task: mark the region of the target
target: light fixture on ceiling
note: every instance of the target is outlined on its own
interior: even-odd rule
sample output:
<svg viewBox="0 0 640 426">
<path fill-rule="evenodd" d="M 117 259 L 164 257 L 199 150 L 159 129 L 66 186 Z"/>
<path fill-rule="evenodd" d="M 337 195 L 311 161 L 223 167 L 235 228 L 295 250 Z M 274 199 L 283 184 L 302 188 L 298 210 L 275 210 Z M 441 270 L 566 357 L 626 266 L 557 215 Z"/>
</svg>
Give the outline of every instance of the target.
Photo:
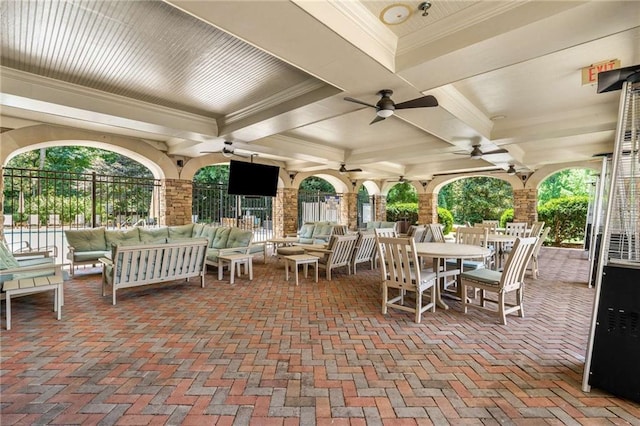
<svg viewBox="0 0 640 426">
<path fill-rule="evenodd" d="M 507 174 L 510 176 L 512 176 L 516 174 L 516 170 L 514 166 L 515 165 L 509 165 L 509 166 L 507 170 Z"/>
<path fill-rule="evenodd" d="M 231 158 L 234 154 L 234 152 L 233 151 L 226 148 L 223 148 L 223 150 L 221 152 L 223 156 L 227 158 Z"/>
<path fill-rule="evenodd" d="M 408 6 L 404 4 L 397 3 L 386 7 L 381 12 L 379 17 L 382 22 L 388 25 L 397 25 L 402 23 L 406 21 L 411 15 L 411 10 Z"/>
<path fill-rule="evenodd" d="M 483 154 L 483 153 L 480 148 L 479 145 L 475 145 L 472 150 L 470 154 L 470 158 L 476 160 L 481 158 Z"/>
<path fill-rule="evenodd" d="M 426 17 L 429 13 L 426 11 L 432 6 L 431 2 L 427 1 L 423 1 L 425 2 L 420 3 L 417 9 L 423 11 L 422 16 Z"/>
<path fill-rule="evenodd" d="M 376 113 L 376 115 L 383 118 L 387 118 L 394 114 L 394 109 L 379 109 Z"/>
</svg>

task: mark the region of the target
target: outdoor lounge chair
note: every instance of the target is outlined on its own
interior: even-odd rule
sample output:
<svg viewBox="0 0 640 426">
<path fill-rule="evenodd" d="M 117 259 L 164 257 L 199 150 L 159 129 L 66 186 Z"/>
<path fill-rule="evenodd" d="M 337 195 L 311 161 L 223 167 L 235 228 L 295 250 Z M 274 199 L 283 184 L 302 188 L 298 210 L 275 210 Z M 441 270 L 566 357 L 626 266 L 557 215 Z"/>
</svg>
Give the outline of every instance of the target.
<svg viewBox="0 0 640 426">
<path fill-rule="evenodd" d="M 346 266 L 350 276 L 351 272 L 351 260 L 356 241 L 358 237 L 357 235 L 346 235 L 342 236 L 332 235 L 326 248 L 312 247 L 306 248 L 302 245 L 307 253 L 320 256 L 318 263 L 318 267 L 326 269 L 326 276 L 327 280 L 331 280 L 331 271 L 337 268 Z"/>
</svg>

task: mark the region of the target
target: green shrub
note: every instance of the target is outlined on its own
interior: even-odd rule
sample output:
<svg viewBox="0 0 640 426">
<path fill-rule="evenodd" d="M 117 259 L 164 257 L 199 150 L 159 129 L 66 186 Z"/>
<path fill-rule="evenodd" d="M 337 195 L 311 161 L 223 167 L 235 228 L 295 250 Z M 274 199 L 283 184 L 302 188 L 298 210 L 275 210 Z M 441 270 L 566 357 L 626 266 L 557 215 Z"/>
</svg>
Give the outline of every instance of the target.
<svg viewBox="0 0 640 426">
<path fill-rule="evenodd" d="M 439 206 L 437 210 L 438 212 L 438 223 L 443 224 L 443 232 L 446 236 L 451 231 L 453 227 L 454 221 L 452 213 L 448 210 Z"/>
<path fill-rule="evenodd" d="M 507 222 L 513 222 L 514 214 L 514 210 L 515 209 L 511 208 L 504 211 L 500 218 L 500 227 L 505 227 Z"/>
<path fill-rule="evenodd" d="M 589 200 L 588 196 L 570 196 L 550 200 L 538 207 L 538 219 L 545 222 L 545 226 L 551 227 L 549 238 L 552 242 L 554 246 L 559 246 L 564 242 L 583 240 Z"/>
<path fill-rule="evenodd" d="M 418 203 L 394 203 L 392 204 L 387 204 L 386 209 L 386 220 L 395 222 L 398 221 L 407 220 L 411 224 L 417 223 L 418 217 Z"/>
</svg>

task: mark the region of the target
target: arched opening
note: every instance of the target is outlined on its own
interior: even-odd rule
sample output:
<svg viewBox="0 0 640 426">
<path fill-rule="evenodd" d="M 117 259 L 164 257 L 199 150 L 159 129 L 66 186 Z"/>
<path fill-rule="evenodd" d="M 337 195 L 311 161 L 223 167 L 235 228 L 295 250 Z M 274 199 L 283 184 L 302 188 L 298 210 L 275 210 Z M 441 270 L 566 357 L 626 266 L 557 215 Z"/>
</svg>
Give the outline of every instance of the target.
<svg viewBox="0 0 640 426">
<path fill-rule="evenodd" d="M 501 179 L 484 176 L 458 178 L 444 185 L 438 193 L 438 206 L 449 211 L 453 217 L 454 223 L 459 224 L 472 224 L 482 222 L 482 220 L 499 220 L 510 212 L 513 217 L 513 188 L 509 183 Z"/>
<path fill-rule="evenodd" d="M 300 182 L 298 194 L 298 227 L 307 222 L 314 222 L 323 221 L 341 224 L 341 207 L 344 202 L 342 193 L 338 193 L 336 189 L 337 184 L 336 179 L 326 175 L 314 175 L 306 178 Z"/>
<path fill-rule="evenodd" d="M 551 228 L 547 242 L 554 246 L 561 247 L 585 247 L 585 242 L 590 240 L 591 227 L 593 216 L 593 206 L 596 177 L 593 170 L 582 168 L 565 168 L 544 178 L 538 185 L 538 219 L 545 222 L 545 225 Z"/>
<path fill-rule="evenodd" d="M 386 217 L 384 220 L 398 223 L 398 231 L 402 233 L 407 232 L 410 225 L 418 223 L 418 195 L 415 187 L 409 181 L 399 181 L 389 188 L 386 199 Z"/>
<path fill-rule="evenodd" d="M 25 150 L 20 154 L 11 156 L 3 170 L 3 190 L 4 238 L 12 247 L 51 248 L 55 255 L 64 258 L 65 254 L 64 230 L 103 226 L 113 228 L 123 228 L 135 226 L 157 226 L 160 218 L 160 195 L 161 183 L 146 166 L 126 156 L 113 151 L 84 146 L 41 146 L 36 150 Z"/>
<path fill-rule="evenodd" d="M 229 193 L 229 184 L 230 168 L 228 164 L 218 164 L 205 166 L 197 170 L 193 178 L 192 209 L 192 222 L 197 223 L 204 223 L 216 226 L 235 226 L 245 230 L 252 230 L 254 242 L 267 240 L 272 237 L 274 208 L 273 197 L 265 196 L 233 195 Z"/>
</svg>

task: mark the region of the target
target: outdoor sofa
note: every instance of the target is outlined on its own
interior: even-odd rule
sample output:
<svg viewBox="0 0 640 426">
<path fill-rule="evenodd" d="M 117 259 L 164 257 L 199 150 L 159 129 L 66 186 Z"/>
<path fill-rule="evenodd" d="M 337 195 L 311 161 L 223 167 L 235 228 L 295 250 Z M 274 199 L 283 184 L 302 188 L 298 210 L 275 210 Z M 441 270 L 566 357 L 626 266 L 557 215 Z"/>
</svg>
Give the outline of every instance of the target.
<svg viewBox="0 0 640 426">
<path fill-rule="evenodd" d="M 252 231 L 233 227 L 212 226 L 204 224 L 188 224 L 184 225 L 156 228 L 147 228 L 135 227 L 128 230 L 108 230 L 103 227 L 87 229 L 67 230 L 65 232 L 69 250 L 67 257 L 71 263 L 72 276 L 77 265 L 98 264 L 100 258 L 110 258 L 112 254 L 112 247 L 118 245 L 159 244 L 164 244 L 191 238 L 207 238 L 208 242 L 206 257 L 207 263 L 216 263 L 219 253 L 236 251 L 247 253 L 263 252 L 263 247 L 252 243 Z"/>
</svg>

